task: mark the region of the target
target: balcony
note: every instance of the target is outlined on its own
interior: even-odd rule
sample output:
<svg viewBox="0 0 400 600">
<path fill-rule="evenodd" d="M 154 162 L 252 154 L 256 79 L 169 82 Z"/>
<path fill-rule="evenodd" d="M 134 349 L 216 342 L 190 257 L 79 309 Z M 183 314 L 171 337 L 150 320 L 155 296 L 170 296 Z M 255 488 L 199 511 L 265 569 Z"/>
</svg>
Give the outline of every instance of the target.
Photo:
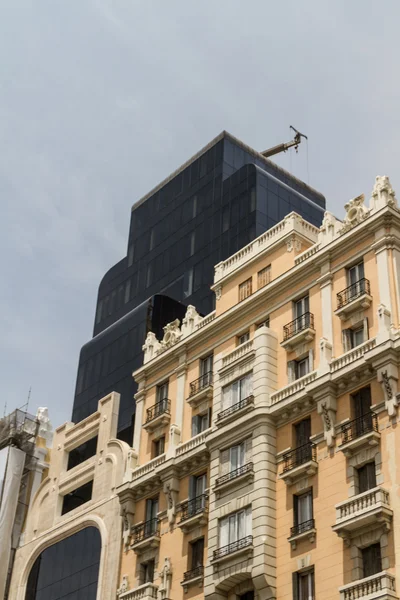
<svg viewBox="0 0 400 600">
<path fill-rule="evenodd" d="M 292 549 L 295 550 L 297 546 L 297 543 L 303 539 L 308 539 L 311 543 L 315 541 L 316 532 L 314 519 L 311 519 L 296 525 L 291 528 L 290 532 L 290 536 L 288 540 L 291 544 Z"/>
<path fill-rule="evenodd" d="M 395 592 L 395 577 L 387 572 L 382 572 L 348 584 L 339 588 L 340 596 L 340 600 L 394 600 L 398 598 Z"/>
<path fill-rule="evenodd" d="M 132 538 L 131 547 L 136 553 L 140 553 L 148 549 L 157 547 L 160 542 L 160 523 L 158 519 L 152 519 L 142 523 L 132 528 Z"/>
<path fill-rule="evenodd" d="M 370 294 L 370 283 L 368 279 L 363 278 L 352 284 L 337 294 L 337 309 L 334 313 L 339 316 L 341 320 L 346 320 L 353 313 L 363 309 L 369 308 L 372 302 L 372 297 Z"/>
<path fill-rule="evenodd" d="M 336 512 L 336 522 L 332 529 L 341 537 L 348 541 L 354 532 L 358 534 L 363 530 L 367 531 L 370 527 L 379 523 L 383 525 L 388 530 L 394 513 L 390 507 L 390 499 L 389 492 L 382 488 L 376 487 L 340 503 L 335 506 Z"/>
<path fill-rule="evenodd" d="M 370 412 L 351 421 L 346 422 L 341 425 L 342 443 L 339 447 L 346 457 L 351 457 L 356 451 L 369 446 L 374 446 L 379 444 L 380 436 L 378 429 L 378 419 L 376 413 Z"/>
<path fill-rule="evenodd" d="M 248 482 L 254 479 L 253 463 L 250 462 L 216 479 L 214 490 L 218 497 L 219 493 L 228 488 L 243 482 Z"/>
<path fill-rule="evenodd" d="M 188 587 L 197 583 L 201 587 L 203 582 L 204 576 L 204 566 L 198 566 L 184 573 L 183 580 L 181 583 L 186 593 Z"/>
<path fill-rule="evenodd" d="M 205 525 L 207 523 L 208 505 L 208 494 L 203 494 L 181 504 L 181 517 L 178 525 L 184 533 L 188 533 L 193 528 Z"/>
<path fill-rule="evenodd" d="M 254 408 L 254 396 L 252 395 L 248 397 L 243 399 L 219 413 L 218 413 L 216 422 L 217 426 L 223 425 L 233 420 L 246 413 L 250 410 Z"/>
<path fill-rule="evenodd" d="M 290 352 L 299 345 L 303 343 L 312 341 L 315 337 L 314 320 L 314 316 L 311 312 L 306 312 L 283 327 L 283 340 L 280 345 Z"/>
<path fill-rule="evenodd" d="M 214 564 L 222 561 L 227 559 L 231 559 L 244 554 L 251 554 L 253 551 L 253 537 L 254 536 L 250 535 L 229 544 L 218 549 L 213 551 L 213 556 L 212 563 Z"/>
<path fill-rule="evenodd" d="M 212 398 L 213 390 L 213 372 L 211 371 L 202 375 L 197 379 L 190 383 L 190 391 L 189 398 L 187 398 L 187 402 L 194 408 L 198 406 L 202 402 L 205 400 L 208 400 Z"/>
<path fill-rule="evenodd" d="M 163 399 L 154 405 L 146 410 L 146 421 L 143 427 L 148 431 L 152 431 L 158 427 L 163 426 L 169 423 L 171 415 L 171 401 L 168 399 Z"/>
<path fill-rule="evenodd" d="M 284 480 L 286 484 L 290 485 L 302 477 L 315 475 L 318 469 L 316 445 L 310 442 L 305 444 L 287 452 L 283 456 L 283 469 L 279 477 Z"/>
<path fill-rule="evenodd" d="M 134 589 L 118 595 L 119 600 L 150 600 L 157 599 L 158 590 L 158 586 L 151 583 L 146 583 Z"/>
</svg>

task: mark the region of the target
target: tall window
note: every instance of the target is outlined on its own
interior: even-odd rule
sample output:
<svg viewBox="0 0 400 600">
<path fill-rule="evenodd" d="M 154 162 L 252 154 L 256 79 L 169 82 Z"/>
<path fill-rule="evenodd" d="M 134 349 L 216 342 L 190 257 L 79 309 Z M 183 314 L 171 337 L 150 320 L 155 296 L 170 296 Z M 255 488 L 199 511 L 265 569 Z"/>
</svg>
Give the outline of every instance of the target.
<svg viewBox="0 0 400 600">
<path fill-rule="evenodd" d="M 376 487 L 377 484 L 376 479 L 376 473 L 375 462 L 370 462 L 361 467 L 357 470 L 358 478 L 358 492 L 361 493 L 365 492 Z"/>
<path fill-rule="evenodd" d="M 364 274 L 364 264 L 365 263 L 361 262 L 347 269 L 347 278 L 348 286 L 353 287 L 350 291 L 350 296 L 356 296 L 361 294 L 365 291 Z"/>
<path fill-rule="evenodd" d="M 363 577 L 368 577 L 373 575 L 382 571 L 381 549 L 380 544 L 381 543 L 377 543 L 365 548 L 361 552 L 362 556 L 363 572 Z"/>
<path fill-rule="evenodd" d="M 223 410 L 237 404 L 252 395 L 253 389 L 253 376 L 251 372 L 249 374 L 240 379 L 237 380 L 227 386 L 223 388 L 222 393 L 223 392 L 222 396 Z"/>
<path fill-rule="evenodd" d="M 159 506 L 158 497 L 146 499 L 145 527 L 145 534 L 147 538 L 152 535 L 156 532 L 157 524 L 157 517 Z"/>
<path fill-rule="evenodd" d="M 206 357 L 200 360 L 200 376 L 204 376 L 209 373 L 212 373 L 213 369 L 213 355 L 211 354 Z"/>
<path fill-rule="evenodd" d="M 252 448 L 252 442 L 250 437 L 239 444 L 237 444 L 221 451 L 221 460 L 220 469 L 221 475 L 225 475 L 242 467 L 251 460 Z"/>
<path fill-rule="evenodd" d="M 310 523 L 313 518 L 313 503 L 312 490 L 311 490 L 303 494 L 294 496 L 294 524 L 299 530 L 301 533 L 302 527 L 300 526 L 304 526 L 304 530 L 306 530 L 305 525 Z"/>
<path fill-rule="evenodd" d="M 288 382 L 290 383 L 306 375 L 311 372 L 312 368 L 312 351 L 310 350 L 307 356 L 298 360 L 293 360 L 288 362 Z"/>
<path fill-rule="evenodd" d="M 157 402 L 160 402 L 168 399 L 168 381 L 157 386 L 156 398 Z"/>
<path fill-rule="evenodd" d="M 190 569 L 192 570 L 203 566 L 204 562 L 204 538 L 200 538 L 190 543 L 191 553 L 191 560 Z"/>
<path fill-rule="evenodd" d="M 153 458 L 155 458 L 161 455 L 165 452 L 165 437 L 163 436 L 154 441 L 153 442 Z"/>
<path fill-rule="evenodd" d="M 239 336 L 238 335 L 237 341 L 238 345 L 240 345 L 245 343 L 250 340 L 250 335 L 249 331 L 247 331 Z"/>
<path fill-rule="evenodd" d="M 211 409 L 210 407 L 206 413 L 196 415 L 192 417 L 192 436 L 198 435 L 200 433 L 208 429 L 211 425 Z"/>
<path fill-rule="evenodd" d="M 344 353 L 368 340 L 369 335 L 368 324 L 368 319 L 369 318 L 365 317 L 362 322 L 351 328 L 346 329 L 342 330 L 342 335 L 343 347 Z"/>
<path fill-rule="evenodd" d="M 139 576 L 140 584 L 153 583 L 154 579 L 154 569 L 155 563 L 154 559 L 140 564 L 140 569 Z"/>
<path fill-rule="evenodd" d="M 358 437 L 372 430 L 372 422 L 371 403 L 372 405 L 370 387 L 368 386 L 359 390 L 354 394 L 352 396 L 352 400 L 355 419 L 355 432 Z"/>
<path fill-rule="evenodd" d="M 252 293 L 252 279 L 251 277 L 239 285 L 239 301 L 241 301 L 245 299 L 251 295 Z"/>
<path fill-rule="evenodd" d="M 199 497 L 203 496 L 205 493 L 207 485 L 207 477 L 206 472 L 200 475 L 192 476 L 189 481 L 189 501 Z"/>
<path fill-rule="evenodd" d="M 258 289 L 259 289 L 270 283 L 271 279 L 271 265 L 268 265 L 268 266 L 259 271 L 257 275 L 257 285 Z"/>
<path fill-rule="evenodd" d="M 303 572 L 298 572 L 293 574 L 293 600 L 315 600 L 314 575 L 314 569 Z"/>
<path fill-rule="evenodd" d="M 252 530 L 251 523 L 251 507 L 246 508 L 246 509 L 239 511 L 219 520 L 219 546 L 223 547 L 240 540 L 250 535 Z"/>
</svg>

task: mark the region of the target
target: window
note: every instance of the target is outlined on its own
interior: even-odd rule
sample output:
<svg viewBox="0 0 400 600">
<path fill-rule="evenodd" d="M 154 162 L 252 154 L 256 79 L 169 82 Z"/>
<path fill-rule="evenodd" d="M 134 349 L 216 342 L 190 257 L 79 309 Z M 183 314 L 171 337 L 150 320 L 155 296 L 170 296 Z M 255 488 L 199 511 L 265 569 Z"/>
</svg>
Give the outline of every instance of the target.
<svg viewBox="0 0 400 600">
<path fill-rule="evenodd" d="M 153 264 L 152 262 L 147 265 L 146 282 L 146 288 L 150 286 L 153 282 Z"/>
<path fill-rule="evenodd" d="M 156 395 L 157 402 L 168 399 L 168 381 L 157 386 L 157 390 Z"/>
<path fill-rule="evenodd" d="M 256 324 L 256 329 L 258 329 L 264 326 L 266 327 L 270 327 L 270 319 L 268 315 L 263 321 Z"/>
<path fill-rule="evenodd" d="M 150 232 L 149 241 L 149 251 L 151 251 L 155 246 L 155 231 L 153 227 Z"/>
<path fill-rule="evenodd" d="M 203 566 L 204 562 L 204 538 L 200 538 L 190 543 L 191 555 L 191 560 L 190 569 L 192 570 L 197 568 Z"/>
<path fill-rule="evenodd" d="M 125 284 L 124 299 L 124 303 L 128 303 L 130 299 L 131 279 L 127 280 Z"/>
<path fill-rule="evenodd" d="M 183 294 L 185 298 L 189 296 L 193 293 L 193 267 L 192 267 L 184 274 L 183 287 L 184 285 Z"/>
<path fill-rule="evenodd" d="M 259 289 L 270 283 L 271 279 L 271 265 L 269 265 L 258 272 L 257 277 L 257 285 L 258 289 Z"/>
<path fill-rule="evenodd" d="M 352 296 L 364 291 L 364 266 L 363 262 L 361 262 L 347 269 L 347 277 L 348 285 L 354 287 L 351 294 Z"/>
<path fill-rule="evenodd" d="M 294 302 L 294 318 L 298 318 L 305 314 L 309 312 L 309 296 L 307 295 Z"/>
<path fill-rule="evenodd" d="M 141 586 L 142 585 L 148 583 L 153 583 L 154 579 L 154 569 L 155 563 L 154 559 L 140 564 L 140 572 L 139 577 Z"/>
<path fill-rule="evenodd" d="M 203 474 L 190 477 L 189 484 L 189 501 L 204 495 L 206 490 L 207 484 L 207 476 L 205 472 Z"/>
<path fill-rule="evenodd" d="M 373 575 L 382 571 L 381 548 L 380 543 L 376 543 L 366 548 L 361 551 L 362 556 L 363 572 L 363 577 L 368 577 Z"/>
<path fill-rule="evenodd" d="M 301 533 L 301 525 L 304 525 L 309 522 L 313 519 L 313 501 L 312 490 L 300 495 L 295 495 L 293 499 L 294 501 L 294 526 L 299 528 L 297 533 Z"/>
<path fill-rule="evenodd" d="M 352 402 L 355 421 L 354 433 L 358 437 L 372 430 L 373 421 L 372 419 L 371 404 L 372 404 L 370 387 L 368 386 L 361 389 L 352 395 Z"/>
<path fill-rule="evenodd" d="M 371 462 L 366 464 L 357 470 L 358 478 L 358 493 L 362 493 L 374 488 L 375 488 L 377 484 L 376 479 L 376 473 L 375 462 Z"/>
<path fill-rule="evenodd" d="M 213 356 L 212 354 L 200 360 L 200 376 L 204 376 L 210 373 L 212 373 L 213 369 Z"/>
<path fill-rule="evenodd" d="M 354 327 L 342 330 L 342 335 L 343 347 L 344 353 L 356 347 L 364 342 L 368 340 L 369 335 L 368 324 L 368 319 L 366 316 L 361 323 Z"/>
<path fill-rule="evenodd" d="M 311 434 L 311 418 L 306 418 L 299 422 L 294 426 L 295 430 L 295 443 L 297 448 L 309 443 Z"/>
<path fill-rule="evenodd" d="M 96 436 L 83 443 L 69 452 L 68 457 L 68 461 L 67 470 L 71 469 L 85 461 L 96 454 L 97 448 L 98 436 Z"/>
<path fill-rule="evenodd" d="M 165 452 L 165 437 L 163 436 L 153 442 L 153 458 L 154 458 L 161 455 Z"/>
<path fill-rule="evenodd" d="M 246 509 L 239 511 L 219 520 L 219 546 L 223 547 L 243 539 L 251 534 L 251 507 L 246 508 Z"/>
<path fill-rule="evenodd" d="M 310 352 L 309 355 L 301 359 L 297 360 L 289 361 L 288 364 L 288 377 L 289 383 L 294 381 L 308 374 L 312 370 L 310 367 L 311 362 L 310 359 Z"/>
<path fill-rule="evenodd" d="M 67 494 L 63 498 L 62 510 L 61 514 L 63 515 L 91 500 L 92 496 L 93 480 L 92 480 L 87 483 Z"/>
<path fill-rule="evenodd" d="M 189 256 L 193 256 L 195 252 L 195 244 L 196 234 L 194 230 L 192 233 L 191 231 L 189 242 Z"/>
<path fill-rule="evenodd" d="M 202 414 L 196 415 L 192 417 L 192 437 L 208 429 L 211 425 L 211 408 L 209 408 L 207 412 Z"/>
<path fill-rule="evenodd" d="M 128 257 L 127 255 L 128 261 L 128 267 L 132 266 L 134 258 L 134 247 L 133 243 L 129 245 L 128 250 Z"/>
<path fill-rule="evenodd" d="M 249 331 L 246 332 L 242 334 L 243 335 L 238 336 L 238 345 L 240 345 L 250 340 L 250 335 Z"/>
<path fill-rule="evenodd" d="M 250 437 L 239 444 L 237 444 L 221 451 L 220 462 L 220 471 L 221 475 L 225 475 L 239 469 L 251 461 L 252 447 L 252 441 Z"/>
<path fill-rule="evenodd" d="M 222 390 L 222 400 L 223 410 L 237 404 L 243 400 L 251 396 L 253 392 L 253 377 L 252 372 L 226 386 Z"/>
<path fill-rule="evenodd" d="M 248 297 L 252 294 L 252 279 L 251 277 L 239 285 L 239 302 L 242 301 Z"/>
<path fill-rule="evenodd" d="M 314 569 L 304 572 L 298 572 L 293 574 L 293 600 L 315 600 L 314 581 Z"/>
</svg>

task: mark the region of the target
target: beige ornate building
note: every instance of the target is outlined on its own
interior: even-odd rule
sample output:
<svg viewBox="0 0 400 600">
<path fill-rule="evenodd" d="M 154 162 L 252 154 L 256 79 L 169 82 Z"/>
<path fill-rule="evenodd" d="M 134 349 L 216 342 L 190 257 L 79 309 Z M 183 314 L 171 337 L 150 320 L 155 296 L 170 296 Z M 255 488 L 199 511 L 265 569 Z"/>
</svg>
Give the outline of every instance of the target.
<svg viewBox="0 0 400 600">
<path fill-rule="evenodd" d="M 42 550 L 88 525 L 99 529 L 101 537 L 97 599 L 144 600 L 240 600 L 392 600 L 400 597 L 400 451 L 398 377 L 400 342 L 400 213 L 388 177 L 377 177 L 368 205 L 361 196 L 347 203 L 343 222 L 328 212 L 319 230 L 294 213 L 215 268 L 216 311 L 202 318 L 191 305 L 182 324 L 176 321 L 165 327 L 162 341 L 149 332 L 144 348 L 144 364 L 134 375 L 139 385 L 133 448 L 115 439 L 118 398 L 114 393 L 100 402 L 98 412 L 81 423 L 66 425 L 56 430 L 48 476 L 38 491 L 28 517 L 24 541 L 17 553 L 11 598 L 24 600 L 31 567 Z M 70 452 L 97 436 L 92 458 L 75 466 L 69 465 Z M 90 485 L 86 501 L 72 508 L 68 503 L 68 492 Z"/>
</svg>

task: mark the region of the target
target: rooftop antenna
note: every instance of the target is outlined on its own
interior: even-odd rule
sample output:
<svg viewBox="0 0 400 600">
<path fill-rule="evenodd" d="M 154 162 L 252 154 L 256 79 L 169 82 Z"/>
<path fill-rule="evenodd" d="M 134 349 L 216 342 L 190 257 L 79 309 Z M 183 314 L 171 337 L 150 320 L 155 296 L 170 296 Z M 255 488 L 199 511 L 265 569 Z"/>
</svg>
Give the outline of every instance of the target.
<svg viewBox="0 0 400 600">
<path fill-rule="evenodd" d="M 290 129 L 294 131 L 295 133 L 293 140 L 289 142 L 280 144 L 265 151 L 261 152 L 262 156 L 267 158 L 281 152 L 286 152 L 289 148 L 294 147 L 297 154 L 298 150 L 298 147 L 302 140 L 302 138 L 308 140 L 308 137 L 304 134 L 300 132 L 294 127 L 290 125 Z"/>
<path fill-rule="evenodd" d="M 31 395 L 31 388 L 30 386 L 28 393 L 27 402 L 18 410 L 20 410 L 26 413 L 28 412 L 28 408 Z"/>
</svg>

